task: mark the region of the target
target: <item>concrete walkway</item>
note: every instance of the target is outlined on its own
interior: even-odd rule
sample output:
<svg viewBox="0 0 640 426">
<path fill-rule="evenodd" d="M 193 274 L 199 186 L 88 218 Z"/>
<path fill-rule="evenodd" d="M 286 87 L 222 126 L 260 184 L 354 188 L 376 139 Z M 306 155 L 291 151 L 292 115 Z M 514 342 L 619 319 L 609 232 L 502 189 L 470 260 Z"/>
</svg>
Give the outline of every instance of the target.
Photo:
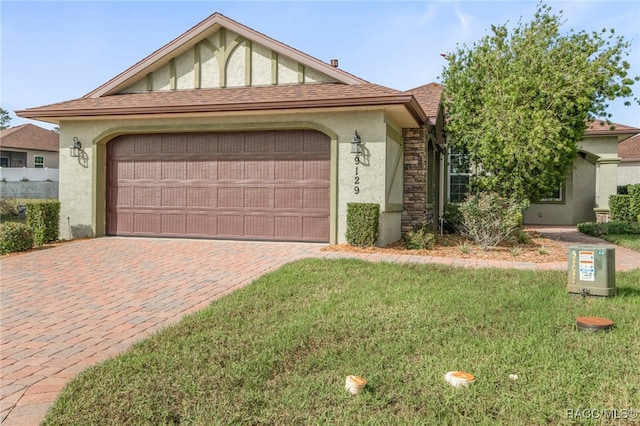
<svg viewBox="0 0 640 426">
<path fill-rule="evenodd" d="M 38 425 L 66 383 L 84 369 L 120 353 L 153 333 L 178 321 L 185 315 L 208 306 L 212 301 L 250 283 L 256 278 L 289 262 L 308 257 L 336 258 L 355 257 L 373 261 L 432 263 L 471 267 L 504 267 L 567 270 L 566 262 L 535 264 L 517 262 L 494 262 L 424 256 L 341 253 L 322 251 L 323 244 L 242 242 L 202 240 L 119 238 L 111 237 L 71 242 L 56 247 L 0 258 L 1 290 L 0 420 L 3 425 Z M 539 230 L 568 245 L 592 243 L 608 244 L 602 240 L 586 238 L 566 228 L 547 228 Z M 640 269 L 640 254 L 616 247 L 616 270 Z"/>
</svg>

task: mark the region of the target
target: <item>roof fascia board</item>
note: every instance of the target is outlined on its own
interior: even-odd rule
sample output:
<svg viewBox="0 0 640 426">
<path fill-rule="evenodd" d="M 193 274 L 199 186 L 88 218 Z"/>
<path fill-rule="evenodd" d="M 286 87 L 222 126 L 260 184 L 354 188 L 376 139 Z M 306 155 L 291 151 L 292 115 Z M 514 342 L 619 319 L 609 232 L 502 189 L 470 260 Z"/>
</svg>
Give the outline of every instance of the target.
<svg viewBox="0 0 640 426">
<path fill-rule="evenodd" d="M 195 113 L 278 110 L 293 109 L 328 108 L 397 105 L 404 105 L 409 113 L 416 122 L 421 124 L 426 123 L 428 119 L 413 95 L 399 95 L 372 97 L 344 99 L 321 99 L 313 101 L 305 100 L 297 100 L 273 102 L 257 102 L 233 104 L 199 104 L 193 105 L 151 106 L 120 108 L 73 109 L 48 109 L 44 111 L 31 111 L 27 110 L 19 111 L 21 117 L 32 119 L 53 119 L 106 116 L 115 115 L 121 116 L 175 113 Z"/>
<path fill-rule="evenodd" d="M 365 81 L 317 59 L 303 53 L 247 27 L 220 14 L 215 13 L 192 28 L 120 74 L 84 96 L 82 98 L 94 98 L 116 93 L 120 89 L 126 86 L 133 77 L 139 76 L 147 70 L 154 64 L 166 57 L 179 50 L 189 48 L 197 43 L 202 39 L 204 34 L 212 33 L 220 27 L 224 27 L 240 35 L 279 53 L 289 57 L 302 64 L 319 70 L 341 82 L 348 84 L 361 84 Z"/>
</svg>

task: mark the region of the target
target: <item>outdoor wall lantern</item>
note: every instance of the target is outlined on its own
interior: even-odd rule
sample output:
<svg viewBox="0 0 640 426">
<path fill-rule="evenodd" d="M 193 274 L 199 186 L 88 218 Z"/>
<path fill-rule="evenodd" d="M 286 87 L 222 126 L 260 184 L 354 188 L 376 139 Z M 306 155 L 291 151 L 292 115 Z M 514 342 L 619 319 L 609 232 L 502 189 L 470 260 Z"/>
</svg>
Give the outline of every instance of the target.
<svg viewBox="0 0 640 426">
<path fill-rule="evenodd" d="M 80 156 L 80 152 L 82 149 L 82 145 L 80 141 L 79 141 L 77 137 L 73 137 L 73 145 L 70 146 L 70 157 L 78 157 Z"/>
<path fill-rule="evenodd" d="M 355 134 L 353 139 L 351 142 L 351 153 L 356 155 L 360 155 L 362 152 L 362 141 L 356 129 Z"/>
</svg>

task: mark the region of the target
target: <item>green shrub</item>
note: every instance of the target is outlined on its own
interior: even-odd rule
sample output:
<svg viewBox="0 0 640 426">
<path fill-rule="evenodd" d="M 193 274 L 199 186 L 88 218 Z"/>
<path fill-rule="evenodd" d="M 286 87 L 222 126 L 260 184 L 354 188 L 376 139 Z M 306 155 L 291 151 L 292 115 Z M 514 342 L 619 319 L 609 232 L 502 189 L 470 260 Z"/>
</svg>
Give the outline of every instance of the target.
<svg viewBox="0 0 640 426">
<path fill-rule="evenodd" d="M 528 206 L 528 202 L 510 198 L 504 198 L 495 193 L 487 192 L 482 192 L 476 195 L 469 196 L 465 202 L 461 204 L 460 209 L 463 219 L 463 234 L 471 239 L 485 251 L 519 231 L 521 226 L 521 212 Z"/>
<path fill-rule="evenodd" d="M 461 233 L 463 230 L 463 219 L 459 204 L 447 203 L 444 208 L 443 218 L 444 222 L 444 228 L 447 232 L 452 233 Z"/>
<path fill-rule="evenodd" d="M 609 206 L 610 210 L 611 220 L 616 221 L 623 221 L 630 222 L 634 221 L 635 215 L 632 215 L 630 206 L 631 196 L 629 195 L 611 195 L 609 198 Z"/>
<path fill-rule="evenodd" d="M 34 246 L 34 241 L 32 232 L 25 224 L 14 222 L 5 222 L 0 224 L 0 254 L 3 254 L 28 250 Z"/>
<path fill-rule="evenodd" d="M 629 222 L 611 221 L 609 222 L 602 222 L 598 223 L 592 222 L 582 223 L 577 225 L 578 230 L 582 233 L 593 236 L 598 237 L 605 235 L 618 235 L 625 234 L 640 235 L 640 222 Z"/>
<path fill-rule="evenodd" d="M 412 250 L 416 250 L 425 249 L 430 250 L 434 248 L 436 238 L 430 226 L 426 224 L 419 224 L 414 226 L 412 230 L 406 233 L 403 238 L 406 248 Z"/>
<path fill-rule="evenodd" d="M 349 244 L 360 247 L 374 246 L 377 240 L 378 236 L 380 206 L 376 203 L 347 203 L 347 223 L 346 238 Z"/>
<path fill-rule="evenodd" d="M 640 184 L 634 184 L 632 185 L 628 185 L 628 193 L 630 198 L 629 207 L 630 211 L 631 221 L 640 221 Z"/>
<path fill-rule="evenodd" d="M 47 243 L 58 240 L 60 202 L 56 200 L 47 200 L 44 201 L 28 203 L 26 206 L 26 224 L 32 231 L 35 245 L 40 246 Z"/>
</svg>

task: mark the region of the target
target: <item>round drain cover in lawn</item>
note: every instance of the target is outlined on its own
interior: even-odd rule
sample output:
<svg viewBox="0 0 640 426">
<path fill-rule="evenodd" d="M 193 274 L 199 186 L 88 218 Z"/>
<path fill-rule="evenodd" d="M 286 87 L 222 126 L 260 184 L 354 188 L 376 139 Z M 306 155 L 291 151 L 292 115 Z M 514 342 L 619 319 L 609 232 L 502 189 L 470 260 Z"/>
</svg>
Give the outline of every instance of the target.
<svg viewBox="0 0 640 426">
<path fill-rule="evenodd" d="M 577 329 L 580 331 L 606 331 L 610 330 L 614 323 L 610 320 L 606 318 L 589 316 L 582 317 L 576 317 L 577 325 Z"/>
</svg>

